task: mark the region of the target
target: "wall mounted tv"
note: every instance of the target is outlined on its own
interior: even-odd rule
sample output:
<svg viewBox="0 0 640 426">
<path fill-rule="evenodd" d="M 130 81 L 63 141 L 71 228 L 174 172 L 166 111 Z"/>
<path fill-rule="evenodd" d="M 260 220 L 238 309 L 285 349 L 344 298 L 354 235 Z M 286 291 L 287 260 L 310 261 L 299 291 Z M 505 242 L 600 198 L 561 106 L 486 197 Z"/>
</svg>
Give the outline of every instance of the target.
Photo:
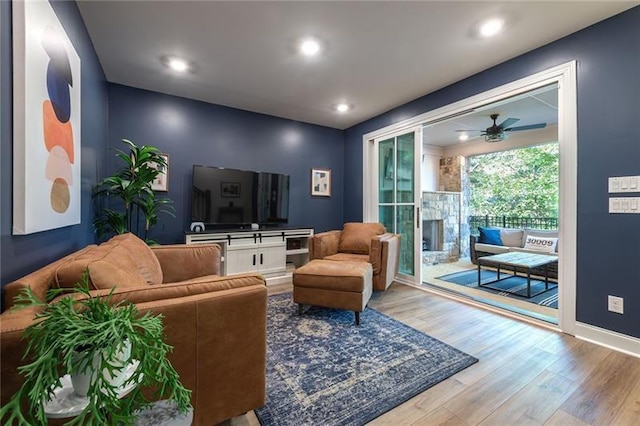
<svg viewBox="0 0 640 426">
<path fill-rule="evenodd" d="M 206 225 L 213 226 L 217 225 L 240 226 L 255 223 L 262 225 L 272 225 L 288 223 L 289 185 L 289 175 L 194 165 L 193 169 L 192 202 L 192 222 L 202 222 Z"/>
</svg>

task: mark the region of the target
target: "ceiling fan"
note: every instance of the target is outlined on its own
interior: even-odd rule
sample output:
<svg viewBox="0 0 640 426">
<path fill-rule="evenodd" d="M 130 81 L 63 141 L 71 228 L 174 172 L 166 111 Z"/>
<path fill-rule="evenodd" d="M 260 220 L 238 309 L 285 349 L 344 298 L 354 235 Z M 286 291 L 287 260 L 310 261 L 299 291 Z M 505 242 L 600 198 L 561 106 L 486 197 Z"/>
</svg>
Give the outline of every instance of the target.
<svg viewBox="0 0 640 426">
<path fill-rule="evenodd" d="M 499 142 L 505 140 L 507 137 L 507 132 L 529 130 L 542 128 L 546 127 L 546 123 L 540 123 L 529 125 L 514 127 L 510 127 L 521 119 L 515 118 L 508 118 L 498 125 L 496 122 L 499 114 L 491 114 L 490 117 L 493 121 L 493 125 L 483 130 L 456 130 L 456 132 L 471 132 L 478 131 L 482 132 L 479 136 L 484 136 L 486 142 Z"/>
</svg>

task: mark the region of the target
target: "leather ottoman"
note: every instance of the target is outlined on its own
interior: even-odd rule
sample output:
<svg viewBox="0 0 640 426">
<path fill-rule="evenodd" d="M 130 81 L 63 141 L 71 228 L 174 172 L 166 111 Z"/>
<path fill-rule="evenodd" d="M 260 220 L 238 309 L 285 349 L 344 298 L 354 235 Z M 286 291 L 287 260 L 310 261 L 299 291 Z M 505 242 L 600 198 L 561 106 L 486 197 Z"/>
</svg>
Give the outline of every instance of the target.
<svg viewBox="0 0 640 426">
<path fill-rule="evenodd" d="M 372 277 L 373 273 L 371 264 L 367 262 L 335 261 L 315 259 L 295 270 L 293 274 L 293 301 L 298 304 L 298 312 L 301 316 L 304 304 L 355 311 L 355 325 L 360 323 L 360 314 L 364 309 L 372 294 Z"/>
</svg>

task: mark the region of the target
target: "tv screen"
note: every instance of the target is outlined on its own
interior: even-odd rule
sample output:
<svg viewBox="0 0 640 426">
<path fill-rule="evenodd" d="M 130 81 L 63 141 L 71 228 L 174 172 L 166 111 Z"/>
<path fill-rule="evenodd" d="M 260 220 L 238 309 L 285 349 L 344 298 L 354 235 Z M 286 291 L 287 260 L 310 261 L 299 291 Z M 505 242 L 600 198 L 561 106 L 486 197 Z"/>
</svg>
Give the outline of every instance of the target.
<svg viewBox="0 0 640 426">
<path fill-rule="evenodd" d="M 192 222 L 202 222 L 206 225 L 243 225 L 253 223 L 264 225 L 283 223 L 288 222 L 289 175 L 194 165 L 193 170 L 192 209 Z"/>
</svg>

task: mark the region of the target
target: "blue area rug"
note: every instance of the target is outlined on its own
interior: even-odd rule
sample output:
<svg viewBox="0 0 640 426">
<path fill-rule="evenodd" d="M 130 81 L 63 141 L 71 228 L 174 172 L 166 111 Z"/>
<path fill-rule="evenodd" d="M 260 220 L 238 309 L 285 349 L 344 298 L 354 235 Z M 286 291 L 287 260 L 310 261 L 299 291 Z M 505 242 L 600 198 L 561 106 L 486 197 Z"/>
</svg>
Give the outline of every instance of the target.
<svg viewBox="0 0 640 426">
<path fill-rule="evenodd" d="M 522 276 L 513 276 L 491 284 L 497 277 L 496 271 L 483 269 L 481 272 L 481 282 L 488 285 L 479 287 L 478 282 L 477 269 L 473 269 L 437 277 L 437 279 L 461 285 L 469 288 L 473 288 L 508 297 L 540 305 L 557 309 L 558 305 L 558 298 L 557 283 L 550 281 L 548 290 L 530 298 L 526 298 L 527 290 L 526 277 Z M 536 294 L 544 289 L 544 281 L 531 279 L 531 294 Z M 501 278 L 508 277 L 509 273 L 501 272 Z"/>
<path fill-rule="evenodd" d="M 261 425 L 362 425 L 474 363 L 479 360 L 368 307 L 361 315 L 361 326 L 355 326 L 353 312 L 312 306 L 299 317 L 291 294 L 269 296 L 267 326 L 267 398 L 265 406 L 255 410 Z"/>
</svg>

